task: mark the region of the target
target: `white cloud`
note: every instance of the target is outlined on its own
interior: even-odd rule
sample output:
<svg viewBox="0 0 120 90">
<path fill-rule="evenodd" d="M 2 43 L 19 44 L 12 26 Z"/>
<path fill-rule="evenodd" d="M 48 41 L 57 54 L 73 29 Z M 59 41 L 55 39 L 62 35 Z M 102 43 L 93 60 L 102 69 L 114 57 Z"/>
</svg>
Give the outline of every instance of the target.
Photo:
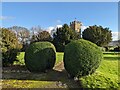
<svg viewBox="0 0 120 90">
<path fill-rule="evenodd" d="M 113 41 L 120 39 L 120 32 L 112 32 L 112 35 Z"/>
<path fill-rule="evenodd" d="M 56 31 L 56 28 L 59 28 L 63 26 L 61 25 L 57 25 L 53 27 L 53 26 L 48 27 L 46 30 L 47 31 L 51 34 L 54 34 L 52 33 Z M 55 31 L 52 30 L 54 29 Z"/>
<path fill-rule="evenodd" d="M 51 26 L 47 28 L 46 31 L 49 31 L 47 32 L 51 33 L 51 31 L 55 28 Z"/>
<path fill-rule="evenodd" d="M 14 19 L 16 17 L 10 16 L 0 16 L 0 20 L 5 20 Z"/>
<path fill-rule="evenodd" d="M 51 26 L 47 28 L 50 30 L 53 30 L 55 28 Z"/>
<path fill-rule="evenodd" d="M 61 25 L 56 25 L 55 28 L 61 28 L 63 26 Z"/>
<path fill-rule="evenodd" d="M 57 23 L 61 23 L 61 20 L 57 20 Z"/>
<path fill-rule="evenodd" d="M 85 25 L 81 26 L 81 32 L 82 32 L 87 28 L 90 26 L 83 26 Z"/>
</svg>

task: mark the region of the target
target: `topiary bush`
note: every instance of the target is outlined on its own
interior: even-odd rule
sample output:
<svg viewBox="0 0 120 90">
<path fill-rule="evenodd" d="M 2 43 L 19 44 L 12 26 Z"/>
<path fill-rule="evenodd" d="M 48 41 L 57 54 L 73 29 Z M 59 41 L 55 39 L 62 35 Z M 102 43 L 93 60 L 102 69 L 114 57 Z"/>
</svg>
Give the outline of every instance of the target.
<svg viewBox="0 0 120 90">
<path fill-rule="evenodd" d="M 89 41 L 88 41 L 81 39 L 79 40 L 75 40 L 70 43 L 65 47 L 64 58 L 64 66 L 67 71 L 70 75 L 71 77 L 75 77 L 84 76 L 90 74 L 91 74 L 98 68 L 103 56 L 102 53 L 102 52 L 98 46 Z"/>
<path fill-rule="evenodd" d="M 36 42 L 32 44 L 27 48 L 27 49 L 25 53 L 25 58 L 24 56 L 26 67 L 27 67 L 29 71 L 34 72 L 43 72 L 47 69 L 52 69 L 54 66 L 56 58 L 56 52 L 55 48 L 53 44 L 49 42 Z"/>
</svg>

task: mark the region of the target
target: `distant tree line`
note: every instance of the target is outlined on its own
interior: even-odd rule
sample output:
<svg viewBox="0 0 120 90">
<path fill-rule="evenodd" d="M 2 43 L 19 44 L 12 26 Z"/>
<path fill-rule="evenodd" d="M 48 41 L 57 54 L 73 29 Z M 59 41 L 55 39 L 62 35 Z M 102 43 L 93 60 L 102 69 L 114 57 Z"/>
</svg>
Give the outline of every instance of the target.
<svg viewBox="0 0 120 90">
<path fill-rule="evenodd" d="M 57 28 L 56 32 L 51 37 L 50 33 L 44 30 L 39 26 L 35 27 L 32 27 L 30 30 L 24 27 L 16 26 L 11 27 L 9 28 L 5 28 L 7 29 L 14 32 L 16 36 L 18 39 L 18 40 L 23 46 L 22 50 L 24 51 L 27 45 L 28 45 L 35 42 L 43 41 L 47 41 L 51 42 L 56 46 L 57 50 L 58 51 L 62 51 L 64 50 L 64 46 L 70 42 L 72 40 L 79 39 L 80 37 L 80 33 L 75 32 L 75 30 L 73 30 L 66 24 L 64 24 L 61 28 Z M 83 31 L 82 34 L 82 38 L 90 41 L 102 47 L 108 45 L 109 42 L 112 41 L 112 35 L 111 30 L 108 29 L 110 28 L 104 28 L 101 26 L 93 25 L 95 26 L 90 26 Z"/>
</svg>

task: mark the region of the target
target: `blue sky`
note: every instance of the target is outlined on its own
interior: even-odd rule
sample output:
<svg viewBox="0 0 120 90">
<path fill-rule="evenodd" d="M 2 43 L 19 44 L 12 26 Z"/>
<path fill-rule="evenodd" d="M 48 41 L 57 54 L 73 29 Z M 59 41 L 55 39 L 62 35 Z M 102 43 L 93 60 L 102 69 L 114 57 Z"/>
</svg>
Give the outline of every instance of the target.
<svg viewBox="0 0 120 90">
<path fill-rule="evenodd" d="M 76 3 L 70 2 L 64 3 L 66 2 L 45 2 L 22 2 L 15 2 L 17 3 L 11 2 L 3 2 L 2 5 L 2 17 L 1 15 L 2 25 L 4 27 L 9 27 L 17 25 L 18 26 L 23 26 L 29 28 L 33 27 L 31 26 L 35 26 L 39 25 L 43 28 L 53 27 L 57 25 L 62 25 L 65 23 L 69 24 L 72 21 L 76 18 L 78 20 L 82 22 L 85 27 L 87 26 L 94 25 L 102 25 L 100 26 L 111 28 L 109 29 L 113 31 L 111 32 L 118 32 L 118 3 L 116 2 L 74 2 Z"/>
</svg>

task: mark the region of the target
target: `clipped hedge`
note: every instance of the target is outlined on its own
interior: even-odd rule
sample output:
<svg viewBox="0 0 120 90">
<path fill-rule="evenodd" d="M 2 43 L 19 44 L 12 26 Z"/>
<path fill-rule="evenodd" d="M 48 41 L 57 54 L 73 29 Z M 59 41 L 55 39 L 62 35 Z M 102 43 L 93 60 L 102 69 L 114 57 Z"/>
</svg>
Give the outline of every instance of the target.
<svg viewBox="0 0 120 90">
<path fill-rule="evenodd" d="M 71 77 L 75 77 L 84 76 L 90 74 L 92 74 L 99 66 L 103 56 L 102 52 L 99 47 L 91 42 L 86 40 L 81 39 L 79 40 L 75 40 L 70 43 L 65 47 L 64 58 L 64 66 L 67 71 L 70 75 Z"/>
<path fill-rule="evenodd" d="M 56 58 L 56 52 L 55 48 L 53 44 L 49 42 L 36 42 L 32 44 L 27 48 L 27 49 L 25 53 L 25 58 L 24 56 L 25 62 L 25 63 L 29 71 L 34 72 L 43 72 L 47 69 L 52 69 L 54 66 Z"/>
</svg>

